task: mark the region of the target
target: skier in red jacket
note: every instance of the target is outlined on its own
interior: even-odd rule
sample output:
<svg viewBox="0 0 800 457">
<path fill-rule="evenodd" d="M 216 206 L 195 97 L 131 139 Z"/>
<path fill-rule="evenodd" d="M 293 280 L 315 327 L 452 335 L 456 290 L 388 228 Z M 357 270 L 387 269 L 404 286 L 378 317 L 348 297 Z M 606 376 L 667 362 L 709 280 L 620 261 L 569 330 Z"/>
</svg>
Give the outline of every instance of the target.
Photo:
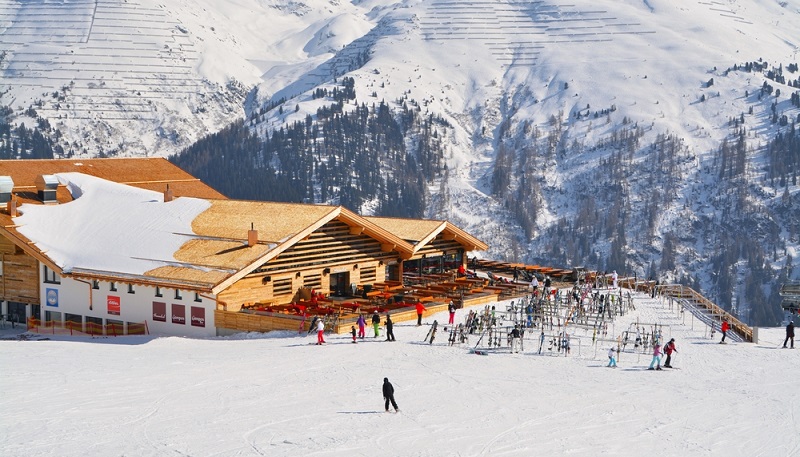
<svg viewBox="0 0 800 457">
<path fill-rule="evenodd" d="M 417 301 L 416 306 L 417 318 L 417 326 L 421 326 L 422 324 L 422 317 L 425 310 L 425 306 L 423 305 L 421 301 Z"/>
<path fill-rule="evenodd" d="M 724 318 L 722 323 L 721 326 L 722 337 L 720 343 L 720 344 L 724 344 L 727 332 L 729 330 L 730 326 L 729 326 L 727 318 Z"/>
<path fill-rule="evenodd" d="M 677 351 L 675 347 L 674 338 L 672 338 L 663 348 L 666 355 L 666 360 L 663 366 L 668 368 L 672 368 L 671 364 L 671 357 L 672 353 Z"/>
</svg>

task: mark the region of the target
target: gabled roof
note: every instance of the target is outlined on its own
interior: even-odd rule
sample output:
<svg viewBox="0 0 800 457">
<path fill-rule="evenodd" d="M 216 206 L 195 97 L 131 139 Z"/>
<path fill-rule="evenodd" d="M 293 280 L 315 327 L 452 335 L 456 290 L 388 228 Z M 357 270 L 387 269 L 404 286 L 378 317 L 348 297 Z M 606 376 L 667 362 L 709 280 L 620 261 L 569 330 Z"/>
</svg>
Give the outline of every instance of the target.
<svg viewBox="0 0 800 457">
<path fill-rule="evenodd" d="M 367 216 L 366 219 L 407 241 L 414 246 L 414 252 L 418 251 L 433 240 L 440 234 L 447 239 L 451 239 L 461 244 L 466 251 L 487 250 L 488 245 L 451 223 L 446 221 L 380 217 Z"/>
<path fill-rule="evenodd" d="M 102 159 L 68 159 L 0 160 L 0 176 L 10 176 L 14 182 L 13 195 L 20 205 L 42 203 L 37 194 L 36 179 L 42 175 L 75 172 L 162 193 L 169 186 L 175 196 L 187 196 L 224 199 L 226 197 L 204 183 L 163 158 L 104 158 Z M 51 260 L 14 229 L 15 223 L 6 211 L 0 210 L 0 232 L 30 255 L 56 271 L 61 270 Z M 59 185 L 55 197 L 60 204 L 73 201 L 73 196 L 63 185 Z"/>
<path fill-rule="evenodd" d="M 413 246 L 343 207 L 302 204 L 207 199 L 183 197 L 164 203 L 163 194 L 112 182 L 78 173 L 58 173 L 57 178 L 75 199 L 59 205 L 22 204 L 18 210 L 23 214 L 1 229 L 8 237 L 62 274 L 158 285 L 174 284 L 217 293 L 306 237 L 327 222 L 337 219 L 352 227 L 354 231 L 373 237 L 388 249 L 410 257 Z M 257 231 L 257 243 L 248 247 L 248 231 L 252 228 Z"/>
<path fill-rule="evenodd" d="M 0 160 L 0 176 L 11 176 L 14 182 L 14 192 L 19 194 L 23 201 L 27 198 L 35 200 L 36 188 L 35 181 L 38 176 L 62 173 L 77 172 L 115 182 L 155 191 L 162 192 L 169 186 L 175 196 L 189 196 L 203 198 L 225 199 L 226 197 L 164 158 L 105 158 L 103 159 L 52 159 L 30 160 Z M 59 202 L 71 201 L 71 196 L 60 185 L 58 193 Z"/>
<path fill-rule="evenodd" d="M 254 205 L 260 210 L 256 213 L 262 217 L 253 224 L 258 232 L 259 242 L 276 243 L 275 247 L 245 266 L 239 271 L 214 287 L 213 292 L 218 293 L 256 268 L 274 258 L 327 223 L 338 219 L 358 232 L 369 236 L 381 242 L 386 251 L 396 250 L 402 257 L 407 258 L 412 255 L 413 247 L 394 234 L 385 230 L 363 217 L 343 207 L 301 204 L 261 202 L 238 202 Z M 199 226 L 208 223 L 216 218 L 218 214 L 224 214 L 228 201 L 216 201 L 210 210 L 199 218 Z M 220 233 L 233 233 L 239 228 L 227 226 L 213 229 Z M 260 227 L 265 227 L 263 236 Z M 206 231 L 198 226 L 201 232 Z M 219 206 L 215 211 L 214 206 Z"/>
</svg>

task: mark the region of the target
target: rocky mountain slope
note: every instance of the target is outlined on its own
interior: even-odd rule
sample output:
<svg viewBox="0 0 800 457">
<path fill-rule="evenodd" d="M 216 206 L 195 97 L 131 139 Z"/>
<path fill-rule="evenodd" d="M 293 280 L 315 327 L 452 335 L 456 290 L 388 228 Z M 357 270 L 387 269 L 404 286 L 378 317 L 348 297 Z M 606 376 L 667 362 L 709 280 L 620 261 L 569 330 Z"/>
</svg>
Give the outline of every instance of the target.
<svg viewBox="0 0 800 457">
<path fill-rule="evenodd" d="M 336 153 L 325 139 L 327 127 L 308 128 L 307 167 L 273 184 L 284 187 L 302 178 L 306 201 L 343 202 L 362 212 L 386 212 L 411 181 L 423 182 L 413 193 L 427 217 L 450 218 L 492 245 L 488 256 L 625 271 L 630 274 L 690 282 L 722 305 L 755 322 L 780 320 L 775 284 L 798 273 L 792 269 L 800 234 L 798 124 L 800 101 L 797 62 L 800 13 L 799 1 L 597 1 L 584 4 L 554 0 L 307 1 L 239 0 L 235 2 L 116 0 L 71 3 L 13 2 L 0 5 L 2 105 L 11 107 L 11 124 L 47 119 L 70 155 L 171 155 L 237 120 L 266 142 L 278 131 L 302 124 L 321 127 L 320 114 L 334 107 L 330 118 L 385 104 L 405 138 L 393 153 L 375 156 L 385 180 L 349 193 L 353 179 L 326 180 Z M 276 174 L 292 165 L 275 150 L 257 146 L 238 167 Z M 417 176 L 408 172 L 431 147 L 436 166 Z M 219 173 L 204 160 L 184 158 L 198 175 Z M 351 77 L 353 96 L 337 99 L 331 93 Z M 367 139 L 363 150 L 382 150 L 380 135 Z M 203 157 L 221 157 L 226 151 L 205 151 Z M 428 118 L 428 130 L 415 128 Z"/>
</svg>

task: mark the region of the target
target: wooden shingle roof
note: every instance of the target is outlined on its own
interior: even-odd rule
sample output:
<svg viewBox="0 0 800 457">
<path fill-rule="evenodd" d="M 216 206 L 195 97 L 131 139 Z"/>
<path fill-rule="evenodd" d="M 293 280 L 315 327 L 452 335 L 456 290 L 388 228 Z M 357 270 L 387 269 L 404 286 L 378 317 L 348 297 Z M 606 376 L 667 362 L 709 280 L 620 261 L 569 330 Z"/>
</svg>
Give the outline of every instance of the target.
<svg viewBox="0 0 800 457">
<path fill-rule="evenodd" d="M 0 210 L 0 233 L 55 271 L 80 277 L 109 278 L 134 283 L 167 286 L 171 284 L 218 293 L 265 263 L 276 257 L 329 222 L 337 220 L 351 227 L 351 234 L 363 234 L 379 241 L 384 252 L 394 251 L 406 259 L 441 233 L 465 246 L 466 250 L 487 249 L 485 244 L 448 222 L 427 220 L 363 217 L 340 206 L 230 200 L 164 159 L 140 159 L 41 160 L 0 161 L 0 176 L 9 175 L 14 181 L 14 193 L 21 204 L 42 205 L 36 194 L 35 179 L 42 174 L 57 174 L 71 183 L 78 182 L 90 189 L 95 186 L 104 193 L 131 194 L 123 188 L 108 187 L 117 183 L 161 193 L 169 185 L 175 196 L 173 203 L 164 203 L 159 194 L 146 193 L 145 198 L 134 198 L 129 204 L 143 215 L 113 229 L 130 232 L 130 236 L 120 233 L 121 239 L 135 239 L 137 234 L 148 233 L 152 240 L 179 237 L 185 240 L 177 247 L 142 260 L 138 252 L 114 253 L 136 261 L 146 260 L 153 264 L 140 270 L 112 267 L 98 270 L 98 263 L 81 259 L 65 270 L 39 247 L 54 241 L 49 234 L 40 240 L 28 239 L 5 210 Z M 92 233 L 94 225 L 83 225 L 83 220 L 68 222 L 71 211 L 64 213 L 66 206 L 59 213 L 65 223 L 82 224 L 79 233 L 90 244 L 110 232 Z M 79 204 L 88 194 L 74 200 L 64 185 L 58 185 L 58 202 Z M 187 208 L 179 202 L 198 202 L 204 207 L 199 212 L 176 214 L 175 208 Z M 186 221 L 180 230 L 158 231 L 169 220 Z M 123 219 L 127 206 L 117 204 L 106 210 Z M 257 230 L 257 243 L 251 246 L 247 242 L 250 228 Z M 104 180 L 93 182 L 84 174 Z M 61 256 L 74 255 L 62 251 Z M 174 209 L 163 205 L 177 205 Z M 97 210 L 98 217 L 105 212 Z"/>
<path fill-rule="evenodd" d="M 24 204 L 19 209 L 24 215 L 11 218 L 6 211 L 0 233 L 60 274 L 164 286 L 172 285 L 217 293 L 291 247 L 331 221 L 337 220 L 349 226 L 352 234 L 363 234 L 379 241 L 385 252 L 395 251 L 402 256 L 410 257 L 414 248 L 402 239 L 342 207 L 336 206 L 179 197 L 167 202 L 163 201 L 163 194 L 116 183 L 96 177 L 74 172 L 56 174 L 63 188 L 75 191 L 75 199 L 53 206 L 44 206 L 40 202 Z M 248 243 L 250 229 L 257 231 L 255 243 Z M 53 226 L 51 220 L 58 220 L 61 226 Z"/>
<path fill-rule="evenodd" d="M 417 244 L 442 228 L 445 222 L 434 220 L 412 219 L 368 216 L 367 219 L 380 226 L 386 230 L 413 244 Z"/>
<path fill-rule="evenodd" d="M 470 234 L 451 223 L 446 221 L 380 217 L 367 216 L 366 219 L 407 241 L 413 245 L 415 252 L 419 250 L 441 233 L 445 233 L 449 237 L 462 244 L 467 251 L 480 250 L 484 250 L 488 249 L 488 245 Z"/>
<path fill-rule="evenodd" d="M 35 180 L 38 176 L 69 172 L 77 172 L 115 182 L 163 193 L 168 183 L 175 196 L 189 196 L 204 198 L 224 199 L 226 197 L 190 174 L 184 171 L 164 158 L 104 158 L 102 159 L 52 159 L 30 160 L 0 160 L 0 176 L 11 176 L 14 182 L 14 191 L 21 199 L 37 201 Z M 71 201 L 71 196 L 63 187 L 59 185 L 58 196 L 60 202 Z"/>
</svg>

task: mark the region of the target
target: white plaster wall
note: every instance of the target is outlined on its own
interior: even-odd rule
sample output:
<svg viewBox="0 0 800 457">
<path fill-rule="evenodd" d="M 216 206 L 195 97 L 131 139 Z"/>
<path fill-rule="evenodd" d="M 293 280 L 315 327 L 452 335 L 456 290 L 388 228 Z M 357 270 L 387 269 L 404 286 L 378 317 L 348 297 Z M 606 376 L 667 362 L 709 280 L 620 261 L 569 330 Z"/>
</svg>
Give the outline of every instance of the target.
<svg viewBox="0 0 800 457">
<path fill-rule="evenodd" d="M 200 297 L 200 302 L 194 301 L 195 295 L 193 291 L 181 290 L 181 299 L 175 299 L 175 289 L 161 288 L 162 297 L 155 297 L 156 287 L 134 286 L 135 294 L 128 293 L 128 283 L 116 283 L 117 292 L 110 291 L 110 282 L 99 281 L 99 289 L 92 289 L 90 284 L 62 277 L 61 284 L 40 283 L 40 293 L 43 298 L 41 311 L 44 319 L 46 311 L 60 312 L 64 321 L 66 313 L 102 318 L 105 325 L 108 319 L 118 321 L 141 323 L 146 321 L 151 334 L 197 337 L 215 336 L 214 311 L 217 303 L 210 298 Z M 191 326 L 191 307 L 200 307 L 205 309 L 205 327 Z M 185 325 L 173 323 L 171 316 L 172 304 L 185 305 Z M 153 321 L 153 301 L 166 303 L 166 322 Z M 120 298 L 120 315 L 109 314 L 107 302 L 108 296 L 115 296 Z M 54 289 L 58 291 L 58 307 L 50 306 L 47 297 L 47 289 Z"/>
</svg>

